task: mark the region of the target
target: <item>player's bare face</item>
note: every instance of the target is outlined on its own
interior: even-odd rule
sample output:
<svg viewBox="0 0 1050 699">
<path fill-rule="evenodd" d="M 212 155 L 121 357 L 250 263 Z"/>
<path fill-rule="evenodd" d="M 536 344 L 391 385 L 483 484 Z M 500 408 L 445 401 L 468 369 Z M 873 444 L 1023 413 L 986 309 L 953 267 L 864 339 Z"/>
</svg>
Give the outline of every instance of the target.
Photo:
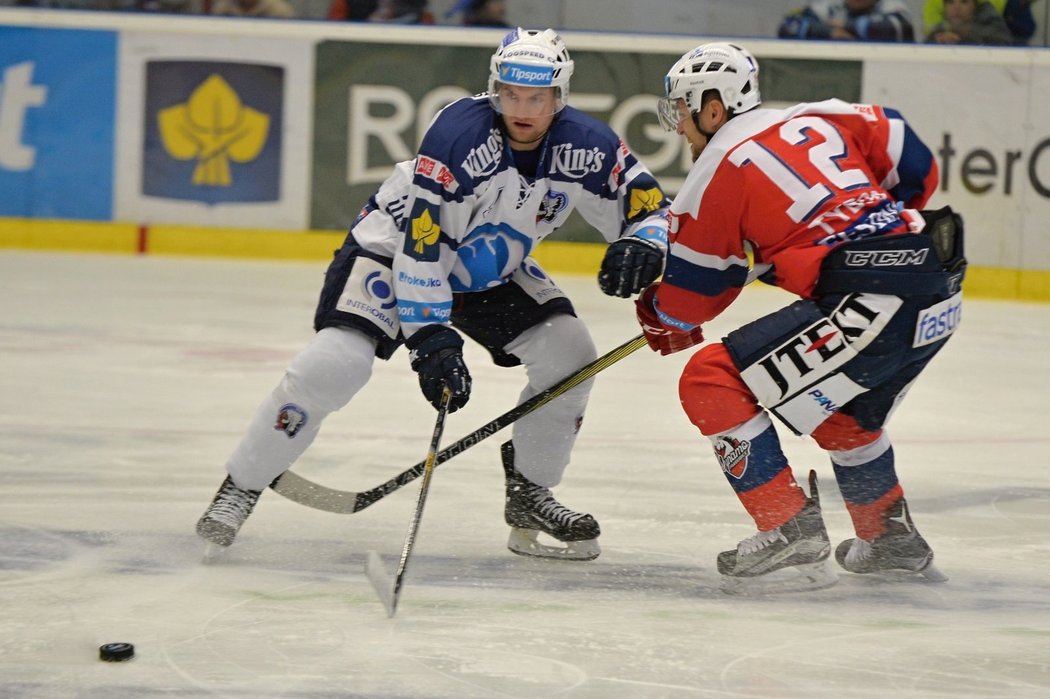
<svg viewBox="0 0 1050 699">
<path fill-rule="evenodd" d="M 678 122 L 677 133 L 685 137 L 689 144 L 690 148 L 691 157 L 694 162 L 696 161 L 707 144 L 708 140 L 699 130 L 684 100 L 679 99 L 677 105 L 679 120 Z"/>
<path fill-rule="evenodd" d="M 513 148 L 519 150 L 531 150 L 538 147 L 554 119 L 557 109 L 557 101 L 554 87 L 529 87 L 502 85 L 499 89 L 499 105 L 505 127 Z"/>
</svg>

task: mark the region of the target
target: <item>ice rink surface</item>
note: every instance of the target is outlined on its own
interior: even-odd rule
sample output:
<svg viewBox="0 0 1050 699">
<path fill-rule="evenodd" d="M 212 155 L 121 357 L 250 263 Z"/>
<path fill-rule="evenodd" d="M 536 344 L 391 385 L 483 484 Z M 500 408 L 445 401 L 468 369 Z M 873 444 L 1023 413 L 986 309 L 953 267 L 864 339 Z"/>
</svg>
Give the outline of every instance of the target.
<svg viewBox="0 0 1050 699">
<path fill-rule="evenodd" d="M 498 448 L 508 429 L 437 468 L 396 618 L 389 620 L 362 572 L 368 549 L 378 550 L 393 569 L 416 501 L 419 480 L 356 515 L 313 511 L 268 491 L 224 559 L 205 566 L 193 526 L 224 476 L 223 465 L 256 407 L 306 340 L 325 264 L 90 256 L 0 251 L 0 396 L 0 696 L 5 699 L 272 698 L 483 698 L 1050 697 L 1050 478 L 1047 419 L 1050 306 L 970 300 L 960 332 L 928 369 L 890 424 L 902 481 L 918 527 L 933 546 L 948 583 L 841 575 L 839 585 L 819 592 L 744 598 L 719 593 L 714 557 L 754 530 L 722 476 L 707 441 L 688 423 L 677 402 L 677 378 L 688 353 L 662 358 L 644 348 L 599 375 L 573 463 L 555 494 L 570 507 L 594 513 L 603 528 L 601 557 L 590 563 L 537 561 L 507 552 Z M 328 486 L 363 491 L 423 459 L 434 419 L 400 350 L 347 409 L 333 416 L 295 471 Z M 498 369 L 475 345 L 467 345 L 475 390 L 469 406 L 448 418 L 446 444 L 511 408 L 524 380 L 520 369 Z M 603 352 L 638 334 L 630 301 L 601 296 L 591 278 L 560 278 Z M 810 442 L 780 432 L 797 475 L 817 469 L 832 543 L 853 535 L 826 457 Z M 738 303 L 705 330 L 710 338 L 790 300 L 780 291 L 750 287 Z M 134 642 L 138 658 L 118 665 L 98 661 L 100 643 Z"/>
</svg>

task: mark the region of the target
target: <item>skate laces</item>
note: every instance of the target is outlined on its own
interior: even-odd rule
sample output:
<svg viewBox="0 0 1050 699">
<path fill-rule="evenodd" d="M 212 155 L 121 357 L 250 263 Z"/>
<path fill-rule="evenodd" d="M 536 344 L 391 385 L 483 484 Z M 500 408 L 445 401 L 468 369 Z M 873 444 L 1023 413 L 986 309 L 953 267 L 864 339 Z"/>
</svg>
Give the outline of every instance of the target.
<svg viewBox="0 0 1050 699">
<path fill-rule="evenodd" d="M 231 482 L 224 484 L 208 514 L 208 518 L 236 528 L 249 516 L 259 495 L 257 491 L 242 490 Z"/>
<path fill-rule="evenodd" d="M 550 520 L 556 521 L 559 525 L 564 526 L 570 525 L 582 518 L 584 514 L 575 512 L 564 506 L 555 499 L 549 489 L 537 486 L 529 495 L 538 514 Z"/>
<path fill-rule="evenodd" d="M 779 527 L 772 530 L 766 531 L 759 531 L 754 535 L 740 542 L 737 548 L 738 555 L 743 556 L 750 555 L 758 552 L 777 542 L 788 543 L 787 538 L 783 535 Z"/>
</svg>

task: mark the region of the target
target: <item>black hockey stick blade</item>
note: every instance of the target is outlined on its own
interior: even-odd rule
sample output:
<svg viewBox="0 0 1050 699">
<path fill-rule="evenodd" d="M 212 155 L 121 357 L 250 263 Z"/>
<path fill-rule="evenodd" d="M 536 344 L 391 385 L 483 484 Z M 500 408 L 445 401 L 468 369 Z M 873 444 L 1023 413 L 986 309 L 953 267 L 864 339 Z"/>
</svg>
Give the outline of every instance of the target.
<svg viewBox="0 0 1050 699">
<path fill-rule="evenodd" d="M 443 390 L 432 436 L 424 463 L 424 474 L 412 519 L 407 532 L 398 567 L 392 583 L 387 578 L 384 567 L 378 553 L 370 551 L 366 565 L 366 575 L 374 587 L 390 618 L 395 614 L 400 596 L 408 563 L 418 532 L 431 481 L 436 458 L 452 394 L 451 389 L 446 385 Z"/>
<path fill-rule="evenodd" d="M 646 345 L 645 335 L 638 335 L 610 351 L 548 388 L 446 447 L 436 454 L 434 466 L 441 464 L 491 436 L 558 397 Z M 426 462 L 420 462 L 380 485 L 365 491 L 357 492 L 334 489 L 313 482 L 289 470 L 273 481 L 270 486 L 274 491 L 291 500 L 312 508 L 339 514 L 351 514 L 362 510 L 423 475 Z"/>
</svg>

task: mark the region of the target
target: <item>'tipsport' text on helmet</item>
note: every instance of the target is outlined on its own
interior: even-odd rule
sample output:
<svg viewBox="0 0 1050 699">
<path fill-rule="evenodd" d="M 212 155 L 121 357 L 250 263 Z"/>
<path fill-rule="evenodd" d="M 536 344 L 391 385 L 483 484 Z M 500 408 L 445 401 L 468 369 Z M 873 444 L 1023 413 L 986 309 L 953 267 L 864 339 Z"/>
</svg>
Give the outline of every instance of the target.
<svg viewBox="0 0 1050 699">
<path fill-rule="evenodd" d="M 502 84 L 526 87 L 554 87 L 556 94 L 556 111 L 560 111 L 567 102 L 570 81 L 574 66 L 564 42 L 553 29 L 531 30 L 517 28 L 506 35 L 491 59 L 488 86 L 488 93 L 494 109 L 500 113 L 499 88 Z"/>
</svg>

